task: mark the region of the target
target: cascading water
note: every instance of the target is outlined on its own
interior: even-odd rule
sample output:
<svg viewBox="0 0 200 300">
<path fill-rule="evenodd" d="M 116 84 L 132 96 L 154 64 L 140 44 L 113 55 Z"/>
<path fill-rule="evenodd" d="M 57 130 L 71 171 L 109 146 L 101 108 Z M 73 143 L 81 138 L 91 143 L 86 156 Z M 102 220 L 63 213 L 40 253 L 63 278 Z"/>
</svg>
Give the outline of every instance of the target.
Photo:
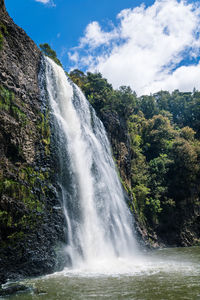
<svg viewBox="0 0 200 300">
<path fill-rule="evenodd" d="M 62 68 L 55 64 L 52 60 L 45 58 L 45 68 L 46 86 L 50 104 L 57 128 L 56 132 L 59 143 L 59 156 L 61 167 L 59 178 L 62 200 L 67 226 L 67 242 L 66 251 L 71 267 L 76 268 L 83 266 L 90 268 L 106 267 L 106 263 L 117 260 L 134 256 L 136 254 L 137 248 L 133 232 L 133 222 L 132 217 L 126 205 L 123 193 L 114 164 L 109 144 L 103 124 L 97 117 L 94 111 L 78 87 L 71 83 L 65 74 Z"/>
</svg>

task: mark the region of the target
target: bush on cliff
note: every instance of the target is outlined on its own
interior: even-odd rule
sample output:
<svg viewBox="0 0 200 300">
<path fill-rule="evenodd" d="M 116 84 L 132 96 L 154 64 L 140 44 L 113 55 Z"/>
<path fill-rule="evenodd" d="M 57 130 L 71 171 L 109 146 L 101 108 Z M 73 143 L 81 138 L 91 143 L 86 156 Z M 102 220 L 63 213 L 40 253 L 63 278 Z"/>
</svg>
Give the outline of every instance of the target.
<svg viewBox="0 0 200 300">
<path fill-rule="evenodd" d="M 38 45 L 40 46 L 41 50 L 45 56 L 47 56 L 52 59 L 55 63 L 62 67 L 62 65 L 60 61 L 57 57 L 57 56 L 56 52 L 52 49 L 51 48 L 49 45 L 50 44 L 45 43 L 43 44 Z"/>
</svg>

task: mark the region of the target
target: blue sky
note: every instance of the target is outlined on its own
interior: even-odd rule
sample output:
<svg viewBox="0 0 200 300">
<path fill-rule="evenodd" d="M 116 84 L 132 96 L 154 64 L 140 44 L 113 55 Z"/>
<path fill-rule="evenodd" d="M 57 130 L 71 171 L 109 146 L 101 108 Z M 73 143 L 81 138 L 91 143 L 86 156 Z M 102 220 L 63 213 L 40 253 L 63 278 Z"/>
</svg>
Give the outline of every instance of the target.
<svg viewBox="0 0 200 300">
<path fill-rule="evenodd" d="M 78 40 L 82 35 L 87 25 L 93 21 L 98 21 L 105 26 L 108 26 L 111 21 L 116 23 L 116 15 L 123 9 L 140 5 L 143 1 L 123 0 L 55 0 L 46 4 L 35 0 L 5 0 L 7 9 L 10 15 L 16 23 L 25 30 L 30 37 L 38 44 L 46 42 L 50 44 L 56 51 L 58 55 L 62 60 L 66 68 L 68 67 L 68 63 L 67 56 L 62 57 L 63 51 L 64 49 L 68 50 L 78 44 Z M 145 2 L 148 5 L 154 2 L 150 0 Z"/>
<path fill-rule="evenodd" d="M 199 61 L 200 47 L 199 37 L 200 27 L 200 1 L 159 0 L 155 1 L 123 0 L 22 0 L 15 1 L 11 0 L 5 0 L 8 12 L 15 22 L 26 31 L 29 36 L 38 44 L 48 42 L 57 53 L 67 71 L 71 68 L 77 67 L 83 70 L 100 71 L 116 88 L 122 85 L 129 85 L 139 94 L 154 92 L 161 89 L 172 90 L 176 88 L 183 90 L 191 90 L 195 87 L 200 90 L 200 65 Z"/>
</svg>

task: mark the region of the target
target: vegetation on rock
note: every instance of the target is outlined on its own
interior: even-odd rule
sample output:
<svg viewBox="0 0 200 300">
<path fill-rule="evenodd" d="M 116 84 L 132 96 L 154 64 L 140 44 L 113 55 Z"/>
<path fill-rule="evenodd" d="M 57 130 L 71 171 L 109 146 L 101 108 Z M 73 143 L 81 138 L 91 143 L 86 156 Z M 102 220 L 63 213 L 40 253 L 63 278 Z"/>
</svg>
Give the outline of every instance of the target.
<svg viewBox="0 0 200 300">
<path fill-rule="evenodd" d="M 7 35 L 8 33 L 6 26 L 4 24 L 0 23 L 0 50 L 2 50 L 3 46 L 4 39 L 4 35 Z"/>
<path fill-rule="evenodd" d="M 105 121 L 105 116 L 117 115 L 122 124 L 124 124 L 128 135 L 128 140 L 130 144 L 130 164 L 128 172 L 124 171 L 121 165 L 120 154 L 115 151 L 116 145 L 113 148 L 113 153 L 116 159 L 121 175 L 124 186 L 125 185 L 131 199 L 129 204 L 132 210 L 135 210 L 140 225 L 156 232 L 161 239 L 167 239 L 166 235 L 166 231 L 172 235 L 177 234 L 176 238 L 166 241 L 177 244 L 182 230 L 184 226 L 197 226 L 200 214 L 193 215 L 192 222 L 188 214 L 190 210 L 200 211 L 200 199 L 199 199 L 200 187 L 199 183 L 200 175 L 200 92 L 196 91 L 185 93 L 176 90 L 171 93 L 165 91 L 161 91 L 152 95 L 137 97 L 135 92 L 129 87 L 123 86 L 116 90 L 104 79 L 100 73 L 94 74 L 89 72 L 86 74 L 78 70 L 74 70 L 70 74 L 71 79 L 81 88 L 92 105 L 102 120 Z M 194 241 L 200 241 L 200 231 L 196 231 Z M 117 133 L 117 132 L 111 134 L 111 144 Z"/>
<path fill-rule="evenodd" d="M 58 263 L 56 250 L 64 239 L 64 219 L 62 211 L 53 208 L 60 205 L 56 191 L 54 175 L 56 165 L 50 147 L 50 123 L 48 103 L 46 103 L 46 94 L 41 104 L 38 80 L 38 70 L 41 60 L 41 52 L 30 38 L 26 35 L 24 31 L 15 24 L 3 8 L 4 2 L 0 0 L 0 47 L 2 46 L 0 65 L 0 153 L 1 157 L 0 162 L 0 260 L 1 264 L 0 273 L 0 283 L 5 282 L 8 278 L 15 279 L 19 276 L 36 275 L 48 273 L 54 270 Z M 54 169 L 49 168 L 54 164 Z"/>
<path fill-rule="evenodd" d="M 50 44 L 45 43 L 43 44 L 41 44 L 39 45 L 41 50 L 44 55 L 49 57 L 50 58 L 57 64 L 60 66 L 62 66 L 61 62 L 60 61 L 57 57 L 57 55 L 55 51 L 48 45 Z"/>
<path fill-rule="evenodd" d="M 47 186 L 49 176 L 47 172 L 39 171 L 35 170 L 31 163 L 26 163 L 26 153 L 24 153 L 23 146 L 24 140 L 9 142 L 9 138 L 7 136 L 9 145 L 7 145 L 7 158 L 2 157 L 1 163 L 0 180 L 0 196 L 1 200 L 0 207 L 0 226 L 1 246 L 6 247 L 7 243 L 13 242 L 26 236 L 23 235 L 28 234 L 33 226 L 38 226 L 42 219 L 42 214 L 44 207 L 45 190 Z M 26 114 L 26 110 L 23 106 L 19 99 L 16 98 L 13 92 L 2 86 L 0 86 L 0 112 L 6 114 L 9 118 L 13 118 L 15 123 L 15 127 L 19 127 L 19 130 L 33 137 L 33 127 L 34 125 L 30 119 Z M 14 206 L 5 204 L 14 201 L 16 202 L 18 209 Z M 46 131 L 41 133 L 42 138 L 47 135 Z M 45 129 L 48 127 L 47 122 L 45 124 Z M 44 121 L 42 117 L 42 125 Z M 39 195 L 37 191 L 40 191 Z"/>
</svg>

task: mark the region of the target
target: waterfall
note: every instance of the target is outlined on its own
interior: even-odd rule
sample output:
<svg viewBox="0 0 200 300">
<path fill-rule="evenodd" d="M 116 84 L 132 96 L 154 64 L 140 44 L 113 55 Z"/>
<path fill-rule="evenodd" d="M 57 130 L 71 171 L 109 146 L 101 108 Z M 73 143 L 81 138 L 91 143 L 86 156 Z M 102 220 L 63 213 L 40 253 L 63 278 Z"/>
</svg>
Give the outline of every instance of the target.
<svg viewBox="0 0 200 300">
<path fill-rule="evenodd" d="M 59 176 L 59 184 L 61 188 L 61 199 L 66 220 L 66 233 L 67 237 L 65 253 L 67 254 L 69 266 L 73 269 L 82 266 L 94 266 L 101 262 L 105 263 L 120 258 L 132 257 L 136 252 L 137 247 L 133 231 L 133 219 L 126 205 L 121 185 L 116 170 L 107 136 L 103 125 L 96 115 L 94 110 L 78 87 L 69 80 L 62 68 L 57 65 L 49 58 L 45 58 L 45 75 L 46 87 L 52 113 L 54 117 L 56 130 L 57 140 L 59 144 L 59 151 L 58 155 L 60 162 L 61 168 Z"/>
</svg>

